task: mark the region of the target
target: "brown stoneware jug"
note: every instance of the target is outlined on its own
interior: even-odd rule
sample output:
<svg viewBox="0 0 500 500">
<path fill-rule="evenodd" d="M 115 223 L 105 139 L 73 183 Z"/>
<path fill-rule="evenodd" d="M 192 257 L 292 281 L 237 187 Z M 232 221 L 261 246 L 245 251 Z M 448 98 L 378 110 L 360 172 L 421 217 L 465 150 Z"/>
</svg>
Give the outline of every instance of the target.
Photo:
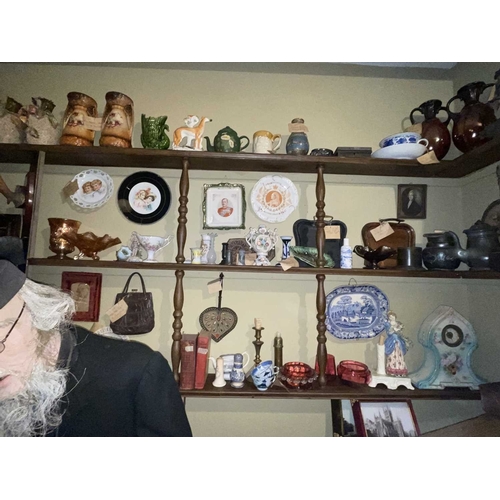
<svg viewBox="0 0 500 500">
<path fill-rule="evenodd" d="M 423 263 L 428 270 L 454 270 L 459 267 L 464 257 L 464 251 L 461 247 L 457 234 L 451 231 L 446 231 L 442 232 L 428 233 L 423 235 L 428 241 L 426 246 L 422 252 Z"/>
<path fill-rule="evenodd" d="M 67 94 L 68 101 L 63 120 L 63 128 L 61 137 L 59 143 L 62 145 L 87 146 L 93 146 L 95 131 L 88 128 L 86 120 L 96 118 L 98 114 L 97 109 L 97 104 L 95 100 L 87 95 L 80 92 L 71 92 Z"/>
<path fill-rule="evenodd" d="M 466 153 L 479 146 L 492 139 L 479 136 L 479 134 L 484 128 L 496 120 L 495 114 L 492 108 L 487 104 L 480 102 L 480 96 L 487 88 L 492 87 L 494 83 L 488 84 L 478 81 L 466 85 L 460 88 L 456 95 L 449 100 L 445 107 L 453 121 L 452 138 L 455 145 L 462 153 Z M 459 114 L 450 111 L 450 104 L 458 98 L 465 104 Z"/>
<path fill-rule="evenodd" d="M 419 132 L 422 137 L 428 140 L 427 152 L 434 151 L 438 160 L 443 159 L 448 152 L 451 144 L 451 140 L 450 133 L 447 126 L 450 120 L 450 116 L 446 108 L 442 107 L 442 101 L 436 99 L 432 99 L 423 103 L 418 107 L 412 110 L 410 114 L 411 125 L 415 125 L 414 113 L 419 112 L 424 115 L 424 120 L 421 124 L 421 131 Z M 447 119 L 443 123 L 437 116 L 440 111 L 447 111 Z"/>
</svg>

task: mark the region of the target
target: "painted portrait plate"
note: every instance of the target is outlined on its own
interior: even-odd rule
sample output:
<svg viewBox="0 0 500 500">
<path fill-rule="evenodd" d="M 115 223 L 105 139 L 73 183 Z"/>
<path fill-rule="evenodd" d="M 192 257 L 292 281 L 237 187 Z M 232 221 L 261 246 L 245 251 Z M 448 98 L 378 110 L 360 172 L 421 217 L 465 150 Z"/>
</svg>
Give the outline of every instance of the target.
<svg viewBox="0 0 500 500">
<path fill-rule="evenodd" d="M 101 170 L 95 169 L 89 169 L 76 174 L 72 181 L 78 183 L 78 190 L 70 196 L 71 201 L 79 207 L 87 209 L 93 209 L 101 207 L 109 200 L 113 193 L 114 189 L 114 185 L 110 176 Z"/>
<path fill-rule="evenodd" d="M 167 213 L 171 203 L 171 192 L 166 182 L 159 175 L 146 171 L 135 173 L 126 178 L 120 186 L 118 193 L 118 201 L 119 207 L 125 217 L 134 222 L 140 224 L 150 224 L 158 221 Z"/>
<path fill-rule="evenodd" d="M 374 338 L 384 331 L 389 307 L 387 296 L 377 287 L 369 285 L 338 286 L 326 296 L 326 328 L 335 337 L 343 340 L 366 339 Z"/>
<path fill-rule="evenodd" d="M 271 175 L 262 178 L 256 183 L 251 192 L 251 206 L 257 216 L 262 220 L 269 223 L 278 223 L 284 221 L 295 209 L 298 205 L 299 197 L 297 189 L 291 180 L 285 177 L 276 175 Z"/>
</svg>

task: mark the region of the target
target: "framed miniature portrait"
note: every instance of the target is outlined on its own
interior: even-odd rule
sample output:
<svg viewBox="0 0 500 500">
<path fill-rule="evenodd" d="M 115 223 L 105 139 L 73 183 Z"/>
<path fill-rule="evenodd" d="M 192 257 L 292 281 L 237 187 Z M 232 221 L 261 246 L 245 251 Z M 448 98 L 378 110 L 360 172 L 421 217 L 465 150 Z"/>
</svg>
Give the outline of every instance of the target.
<svg viewBox="0 0 500 500">
<path fill-rule="evenodd" d="M 219 183 L 221 184 L 204 184 L 203 217 L 203 229 L 228 229 L 245 229 L 245 214 L 246 210 L 245 191 L 244 186 L 240 184 Z"/>
<path fill-rule="evenodd" d="M 70 272 L 63 272 L 61 288 L 69 292 L 75 301 L 76 311 L 72 319 L 75 321 L 84 321 L 95 322 L 99 320 L 101 290 L 102 274 L 98 273 Z"/>
<path fill-rule="evenodd" d="M 426 214 L 427 190 L 427 185 L 403 184 L 398 185 L 397 200 L 397 217 L 404 219 L 426 219 Z"/>
<path fill-rule="evenodd" d="M 370 400 L 372 401 L 356 401 L 352 403 L 353 412 L 357 435 L 361 437 L 416 437 L 420 435 L 420 432 L 413 408 L 410 400 L 390 401 Z"/>
</svg>

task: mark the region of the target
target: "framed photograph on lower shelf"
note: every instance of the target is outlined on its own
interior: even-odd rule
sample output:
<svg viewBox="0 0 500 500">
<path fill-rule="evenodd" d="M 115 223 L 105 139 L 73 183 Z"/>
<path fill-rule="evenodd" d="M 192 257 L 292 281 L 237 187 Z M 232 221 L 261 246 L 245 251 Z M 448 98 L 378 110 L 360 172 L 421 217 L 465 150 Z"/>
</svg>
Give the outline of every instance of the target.
<svg viewBox="0 0 500 500">
<path fill-rule="evenodd" d="M 99 321 L 102 274 L 98 273 L 71 272 L 62 272 L 62 279 L 61 288 L 66 291 L 69 291 L 75 302 L 76 311 L 73 317 L 73 321 L 83 321 L 94 322 Z"/>
<path fill-rule="evenodd" d="M 357 435 L 361 437 L 416 437 L 420 435 L 420 432 L 413 408 L 410 400 L 390 401 L 371 400 L 369 401 L 356 401 L 352 403 L 353 412 Z"/>
</svg>

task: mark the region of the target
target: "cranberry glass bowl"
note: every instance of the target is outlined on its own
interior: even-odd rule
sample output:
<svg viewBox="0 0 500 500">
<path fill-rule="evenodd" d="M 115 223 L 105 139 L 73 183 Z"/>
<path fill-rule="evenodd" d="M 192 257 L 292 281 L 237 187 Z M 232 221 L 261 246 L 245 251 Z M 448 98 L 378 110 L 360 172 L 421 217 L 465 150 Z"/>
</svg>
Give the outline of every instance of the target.
<svg viewBox="0 0 500 500">
<path fill-rule="evenodd" d="M 368 384 L 371 379 L 371 373 L 367 365 L 363 363 L 356 361 L 346 360 L 340 362 L 337 369 L 338 376 L 345 381 L 359 383 L 364 384 Z"/>
<path fill-rule="evenodd" d="M 296 361 L 286 363 L 280 370 L 278 377 L 281 382 L 288 388 L 301 390 L 310 389 L 318 376 L 314 369 L 305 363 Z"/>
</svg>

